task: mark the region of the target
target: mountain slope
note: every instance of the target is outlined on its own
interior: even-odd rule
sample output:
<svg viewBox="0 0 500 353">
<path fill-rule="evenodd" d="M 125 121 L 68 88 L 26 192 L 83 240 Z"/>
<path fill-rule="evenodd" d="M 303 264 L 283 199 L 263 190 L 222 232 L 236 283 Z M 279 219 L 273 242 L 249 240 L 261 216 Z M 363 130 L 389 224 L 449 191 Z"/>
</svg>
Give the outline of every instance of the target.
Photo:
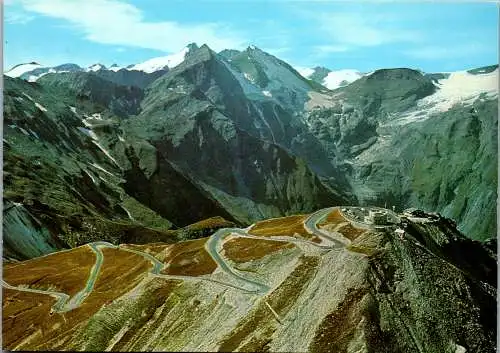
<svg viewBox="0 0 500 353">
<path fill-rule="evenodd" d="M 350 222 L 336 207 L 313 214 L 261 221 L 249 229 L 222 229 L 208 238 L 174 244 L 123 245 L 118 248 L 103 242 L 4 267 L 4 279 L 8 286 L 4 289 L 3 342 L 8 349 L 36 350 L 201 351 L 237 351 L 380 352 L 495 352 L 496 260 L 488 248 L 478 242 L 465 239 L 448 219 L 419 212 L 400 216 L 405 232 L 401 239 L 395 232 L 396 226 L 375 229 Z M 72 297 L 89 281 L 95 284 L 80 300 L 60 299 L 58 303 L 47 294 Z M 99 255 L 104 259 L 96 273 L 90 271 Z M 70 268 L 53 264 L 72 264 Z"/>
<path fill-rule="evenodd" d="M 252 124 L 258 116 L 252 103 L 248 101 L 238 81 L 209 48 L 203 46 L 196 53 L 189 56 L 186 61 L 157 80 L 147 89 L 141 114 L 136 118 L 128 120 L 124 126 L 127 134 L 147 139 L 162 155 L 166 156 L 193 179 L 203 183 L 204 187 L 222 203 L 229 203 L 229 208 L 241 220 L 251 221 L 262 217 L 315 208 L 320 203 L 329 202 L 331 193 L 318 180 L 301 159 L 290 155 L 278 145 L 262 141 L 261 132 Z M 270 128 L 269 133 L 274 137 L 274 129 Z M 218 146 L 214 150 L 208 146 Z"/>
<path fill-rule="evenodd" d="M 360 202 L 393 205 L 400 209 L 416 207 L 443 213 L 459 222 L 460 229 L 473 238 L 484 239 L 492 237 L 496 229 L 495 217 L 497 146 L 497 98 L 498 70 L 477 75 L 458 73 L 440 77 L 424 75 L 414 70 L 396 69 L 378 71 L 338 90 L 332 97 L 328 108 L 319 108 L 309 113 L 307 118 L 314 133 L 328 151 L 337 151 L 336 160 L 340 164 L 344 164 L 354 190 Z"/>
<path fill-rule="evenodd" d="M 77 245 L 100 238 L 115 241 L 131 230 L 141 228 L 147 232 L 143 225 L 170 228 L 171 223 L 126 194 L 120 185 L 123 181 L 120 167 L 99 138 L 100 131 L 113 128 L 118 119 L 109 112 L 93 113 L 91 102 L 84 100 L 77 101 L 74 96 L 56 95 L 34 83 L 27 83 L 18 79 L 4 78 L 4 201 L 15 206 L 4 209 L 3 230 L 6 247 L 4 253 L 8 253 L 12 244 L 13 259 L 23 259 L 36 256 L 36 251 L 49 252 L 59 248 Z M 27 241 L 39 245 L 38 251 L 23 246 Z M 146 225 L 141 222 L 148 218 Z M 48 248 L 44 243 L 53 244 Z"/>
<path fill-rule="evenodd" d="M 259 133 L 251 134 L 242 127 L 247 122 L 232 119 L 240 119 L 238 103 L 250 104 L 241 91 L 240 101 L 228 99 L 227 95 L 238 82 L 220 61 L 214 58 L 207 47 L 205 54 L 221 71 L 204 71 L 208 62 L 195 57 L 192 62 L 179 69 L 175 68 L 160 78 L 153 76 L 146 92 L 137 85 L 125 86 L 99 75 L 102 71 L 46 74 L 33 84 L 17 79 L 6 79 L 4 133 L 5 163 L 5 199 L 22 205 L 44 229 L 41 233 L 26 232 L 27 239 L 39 233 L 40 251 L 44 252 L 101 238 L 115 243 L 141 228 L 160 224 L 160 233 L 174 225 L 181 227 L 205 218 L 216 216 L 247 223 L 263 218 L 310 210 L 346 198 L 326 188 L 305 162 L 282 147 L 262 140 Z M 189 96 L 179 92 L 182 83 L 194 72 L 225 81 L 218 87 L 224 91 L 218 97 L 215 90 L 207 86 L 207 96 L 199 90 L 205 81 L 193 81 Z M 20 260 L 40 253 L 27 250 L 12 257 Z M 21 220 L 11 226 L 3 223 L 9 234 L 14 234 Z M 33 163 L 39 167 L 32 172 L 26 172 Z M 176 91 L 168 89 L 171 83 Z"/>
</svg>

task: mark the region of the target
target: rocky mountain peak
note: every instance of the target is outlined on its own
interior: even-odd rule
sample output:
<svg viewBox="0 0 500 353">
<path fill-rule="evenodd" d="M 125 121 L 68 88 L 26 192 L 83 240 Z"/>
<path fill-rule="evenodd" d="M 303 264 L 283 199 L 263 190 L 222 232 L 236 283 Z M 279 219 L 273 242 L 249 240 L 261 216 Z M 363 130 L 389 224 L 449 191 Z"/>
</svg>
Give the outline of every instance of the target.
<svg viewBox="0 0 500 353">
<path fill-rule="evenodd" d="M 408 68 L 393 68 L 389 69 L 380 69 L 375 71 L 369 75 L 367 75 L 367 81 L 378 80 L 418 80 L 423 78 L 424 76 L 421 71 Z"/>
</svg>

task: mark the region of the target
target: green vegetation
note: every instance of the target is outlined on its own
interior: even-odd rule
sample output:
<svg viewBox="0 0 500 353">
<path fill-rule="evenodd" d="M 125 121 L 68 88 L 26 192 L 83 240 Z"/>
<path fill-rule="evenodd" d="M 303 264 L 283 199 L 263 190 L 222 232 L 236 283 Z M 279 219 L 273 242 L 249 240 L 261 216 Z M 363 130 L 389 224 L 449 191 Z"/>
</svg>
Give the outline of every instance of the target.
<svg viewBox="0 0 500 353">
<path fill-rule="evenodd" d="M 162 217 L 155 212 L 145 206 L 132 197 L 125 194 L 123 197 L 123 205 L 130 213 L 133 218 L 145 226 L 155 229 L 162 230 L 166 230 L 172 228 L 172 223 Z"/>
</svg>

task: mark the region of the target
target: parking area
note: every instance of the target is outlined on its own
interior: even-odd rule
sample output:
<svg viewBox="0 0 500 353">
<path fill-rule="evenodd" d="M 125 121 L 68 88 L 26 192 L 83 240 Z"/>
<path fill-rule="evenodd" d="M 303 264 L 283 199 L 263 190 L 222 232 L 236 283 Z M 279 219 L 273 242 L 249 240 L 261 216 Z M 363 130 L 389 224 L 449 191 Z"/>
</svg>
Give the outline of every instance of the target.
<svg viewBox="0 0 500 353">
<path fill-rule="evenodd" d="M 342 207 L 341 212 L 344 217 L 350 221 L 362 225 L 370 227 L 382 227 L 391 226 L 399 223 L 400 221 L 398 216 L 394 212 L 390 210 L 377 207 L 372 207 L 369 206 L 365 207 Z"/>
</svg>

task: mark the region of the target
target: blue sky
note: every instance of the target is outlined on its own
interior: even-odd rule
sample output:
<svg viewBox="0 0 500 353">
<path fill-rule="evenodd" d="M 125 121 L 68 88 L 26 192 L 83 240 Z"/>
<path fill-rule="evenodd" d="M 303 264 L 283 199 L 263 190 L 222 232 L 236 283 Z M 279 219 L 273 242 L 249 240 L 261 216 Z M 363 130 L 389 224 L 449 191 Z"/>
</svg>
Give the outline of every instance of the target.
<svg viewBox="0 0 500 353">
<path fill-rule="evenodd" d="M 178 51 L 191 42 L 208 45 L 216 51 L 226 48 L 243 49 L 252 44 L 298 67 L 326 66 L 331 69 L 356 69 L 364 71 L 390 67 L 409 67 L 431 72 L 462 70 L 498 62 L 498 10 L 495 2 L 418 2 L 381 0 L 351 1 L 238 0 L 40 0 L 4 0 L 4 69 L 19 63 L 34 61 L 47 66 L 70 62 L 85 66 L 95 63 L 127 65 Z"/>
</svg>

